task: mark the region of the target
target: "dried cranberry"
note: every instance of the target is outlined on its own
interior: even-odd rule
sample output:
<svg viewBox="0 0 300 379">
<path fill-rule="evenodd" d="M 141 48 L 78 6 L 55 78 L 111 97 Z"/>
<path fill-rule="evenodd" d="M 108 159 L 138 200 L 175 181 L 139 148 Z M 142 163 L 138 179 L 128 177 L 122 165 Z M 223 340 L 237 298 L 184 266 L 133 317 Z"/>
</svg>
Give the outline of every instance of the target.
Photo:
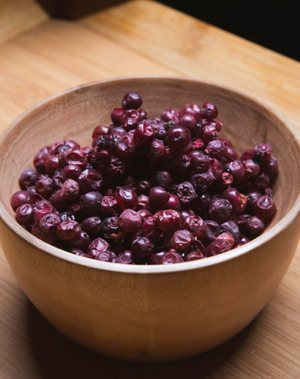
<svg viewBox="0 0 300 379">
<path fill-rule="evenodd" d="M 184 262 L 184 261 L 181 256 L 181 255 L 176 252 L 176 250 L 172 249 L 173 250 L 169 250 L 166 254 L 164 254 L 161 259 L 161 264 L 173 264 L 177 263 Z"/>
<path fill-rule="evenodd" d="M 255 201 L 254 206 L 254 211 L 257 216 L 263 219 L 267 219 L 273 217 L 276 211 L 276 207 L 274 201 L 272 197 L 267 195 L 265 195 L 260 197 Z"/>
<path fill-rule="evenodd" d="M 98 192 L 92 191 L 80 196 L 79 201 L 80 207 L 83 213 L 84 212 L 86 215 L 91 216 L 95 216 L 99 214 L 100 212 L 100 207 L 102 200 L 103 196 Z"/>
<path fill-rule="evenodd" d="M 67 221 L 60 223 L 57 227 L 56 232 L 59 238 L 65 241 L 66 240 L 70 240 L 74 239 L 74 240 L 80 237 L 81 228 L 79 224 L 75 221 Z"/>
<path fill-rule="evenodd" d="M 122 101 L 122 105 L 124 109 L 136 109 L 140 108 L 143 102 L 141 96 L 138 94 L 134 92 L 130 92 L 125 95 Z"/>
<path fill-rule="evenodd" d="M 193 200 L 197 198 L 197 195 L 195 189 L 192 184 L 188 181 L 186 181 L 181 183 L 180 183 L 177 188 L 177 195 L 180 201 L 184 204 L 188 204 Z"/>
<path fill-rule="evenodd" d="M 131 245 L 131 250 L 135 259 L 139 260 L 140 259 L 148 256 L 152 254 L 153 252 L 154 246 L 148 238 L 144 237 L 139 237 L 133 241 Z"/>
<path fill-rule="evenodd" d="M 199 238 L 204 234 L 205 230 L 205 225 L 203 219 L 199 216 L 189 216 L 184 220 L 183 227 L 183 228 L 191 232 L 194 237 Z"/>
<path fill-rule="evenodd" d="M 101 189 L 103 182 L 102 175 L 94 169 L 87 169 L 83 171 L 82 171 L 78 178 L 78 184 L 81 192 L 84 193 L 95 191 L 99 191 Z"/>
<path fill-rule="evenodd" d="M 142 225 L 142 219 L 139 213 L 131 209 L 125 209 L 121 214 L 119 217 L 119 224 L 122 230 L 126 232 L 134 232 L 140 229 Z"/>
<path fill-rule="evenodd" d="M 115 126 L 117 126 L 121 125 L 121 117 L 123 116 L 124 110 L 123 108 L 114 108 L 111 114 L 111 119 Z"/>
<path fill-rule="evenodd" d="M 215 105 L 211 103 L 207 102 L 208 103 L 204 103 L 201 109 L 200 115 L 202 119 L 206 119 L 211 120 L 217 117 L 218 115 L 218 111 Z"/>
<path fill-rule="evenodd" d="M 127 264 L 132 264 L 133 262 L 133 255 L 131 251 L 130 250 L 126 250 L 117 255 L 116 263 Z"/>
<path fill-rule="evenodd" d="M 23 204 L 31 204 L 31 198 L 29 194 L 25 191 L 16 191 L 11 197 L 10 201 L 12 208 L 13 208 L 15 212 L 17 208 Z"/>
<path fill-rule="evenodd" d="M 245 229 L 245 230 L 249 236 L 253 237 L 257 236 L 263 232 L 265 228 L 265 224 L 264 223 L 261 219 L 256 216 L 252 216 L 248 221 L 246 226 Z"/>
<path fill-rule="evenodd" d="M 162 187 L 167 188 L 172 184 L 172 179 L 170 173 L 167 171 L 157 171 L 153 173 L 151 177 L 151 181 L 153 186 L 158 186 Z"/>
<path fill-rule="evenodd" d="M 166 232 L 171 232 L 176 230 L 180 228 L 182 223 L 182 218 L 181 213 L 175 210 L 170 209 L 166 210 L 162 210 L 154 214 L 154 219 L 158 228 L 163 231 Z"/>
<path fill-rule="evenodd" d="M 100 218 L 96 216 L 91 217 L 87 218 L 82 222 L 82 230 L 86 232 L 89 236 L 96 236 L 100 234 L 102 227 L 102 223 Z"/>
<path fill-rule="evenodd" d="M 149 202 L 151 206 L 155 208 L 159 208 L 166 204 L 170 197 L 170 195 L 165 189 L 165 188 L 158 186 L 154 187 L 152 187 L 149 194 Z"/>
<path fill-rule="evenodd" d="M 16 219 L 18 223 L 26 227 L 28 227 L 34 223 L 33 212 L 33 210 L 32 205 L 28 204 L 21 204 L 16 210 Z"/>
<path fill-rule="evenodd" d="M 170 129 L 169 129 L 168 133 L 166 137 L 166 142 L 171 149 L 176 150 L 180 150 L 188 145 L 191 141 L 191 133 L 189 129 L 187 127 L 178 125 Z"/>
<path fill-rule="evenodd" d="M 173 209 L 179 211 L 181 211 L 181 205 L 178 196 L 171 194 L 170 195 L 169 200 L 160 208 L 163 209 Z"/>
<path fill-rule="evenodd" d="M 55 213 L 46 213 L 41 219 L 39 225 L 42 231 L 46 233 L 51 233 L 56 232 L 57 227 L 61 222 L 61 220 L 59 216 Z"/>
<path fill-rule="evenodd" d="M 39 201 L 33 205 L 33 215 L 35 223 L 36 223 L 38 226 L 41 219 L 45 214 L 50 213 L 55 213 L 55 209 L 51 203 L 49 201 L 45 200 L 40 200 L 42 201 Z"/>
<path fill-rule="evenodd" d="M 188 251 L 190 244 L 193 239 L 193 236 L 191 232 L 187 230 L 177 230 L 173 235 L 171 239 L 171 247 L 177 251 L 183 253 Z"/>
<path fill-rule="evenodd" d="M 189 103 L 184 106 L 185 107 L 181 110 L 180 114 L 180 118 L 184 116 L 185 115 L 190 115 L 194 117 L 196 121 L 196 122 L 200 122 L 201 118 L 201 111 L 198 106 L 197 104 L 193 104 Z"/>
<path fill-rule="evenodd" d="M 123 210 L 128 209 L 126 208 L 136 209 L 138 204 L 138 197 L 136 193 L 128 187 L 117 187 L 115 196 L 118 204 L 122 209 Z"/>
<path fill-rule="evenodd" d="M 108 130 L 109 128 L 105 126 L 101 125 L 100 125 L 96 127 L 95 127 L 92 134 L 92 138 L 93 140 L 99 136 L 108 134 Z M 122 108 L 122 112 L 123 114 L 123 110 Z"/>
<path fill-rule="evenodd" d="M 228 220 L 233 208 L 232 205 L 228 200 L 224 199 L 216 199 L 218 200 L 213 201 L 211 205 L 210 204 L 209 212 L 211 219 L 219 223 L 220 224 Z"/>
<path fill-rule="evenodd" d="M 24 190 L 32 185 L 33 187 L 38 179 L 38 174 L 36 170 L 32 169 L 25 169 L 21 174 L 19 178 L 19 185 L 22 190 Z"/>
<path fill-rule="evenodd" d="M 79 150 L 68 150 L 64 152 L 63 152 L 60 157 L 61 164 L 64 166 L 71 164 L 77 165 L 78 166 L 82 169 L 84 169 L 87 163 L 87 158 L 85 154 Z"/>
<path fill-rule="evenodd" d="M 175 121 L 173 122 L 178 123 L 179 119 L 179 111 L 175 109 L 168 109 L 164 110 L 161 116 L 161 119 L 166 122 L 171 121 Z"/>
<path fill-rule="evenodd" d="M 230 250 L 228 243 L 224 240 L 217 239 L 207 246 L 205 253 L 206 256 L 214 256 Z"/>
</svg>

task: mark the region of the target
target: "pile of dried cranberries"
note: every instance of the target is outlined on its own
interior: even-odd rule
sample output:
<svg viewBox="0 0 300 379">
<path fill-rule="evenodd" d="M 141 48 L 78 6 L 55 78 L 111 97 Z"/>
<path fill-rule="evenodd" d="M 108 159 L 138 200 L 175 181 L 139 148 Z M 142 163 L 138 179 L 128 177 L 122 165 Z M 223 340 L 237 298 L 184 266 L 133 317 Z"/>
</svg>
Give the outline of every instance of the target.
<svg viewBox="0 0 300 379">
<path fill-rule="evenodd" d="M 35 236 L 48 243 L 77 255 L 97 260 L 127 264 L 169 264 L 200 259 L 216 255 L 242 245 L 262 233 L 268 221 L 276 211 L 270 183 L 278 172 L 277 160 L 273 156 L 270 144 L 262 143 L 244 152 L 239 160 L 230 142 L 218 137 L 223 125 L 217 118 L 218 110 L 214 104 L 206 103 L 200 108 L 195 104 L 186 104 L 182 110 L 166 109 L 159 118 L 147 119 L 147 112 L 141 108 L 142 98 L 136 93 L 129 93 L 124 96 L 121 108 L 115 108 L 111 114 L 112 126 L 98 126 L 94 129 L 92 147 L 83 147 L 71 140 L 59 140 L 49 147 L 43 147 L 35 156 L 33 162 L 35 169 L 27 169 L 22 172 L 19 179 L 20 190 L 12 195 L 11 204 L 16 214 L 16 220 Z"/>
</svg>

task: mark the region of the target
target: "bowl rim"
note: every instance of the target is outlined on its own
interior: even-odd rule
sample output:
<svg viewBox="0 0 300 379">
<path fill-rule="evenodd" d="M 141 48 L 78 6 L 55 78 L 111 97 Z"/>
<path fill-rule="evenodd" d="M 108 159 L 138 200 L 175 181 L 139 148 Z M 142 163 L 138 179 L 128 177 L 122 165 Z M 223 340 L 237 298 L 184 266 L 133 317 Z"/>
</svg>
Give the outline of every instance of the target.
<svg viewBox="0 0 300 379">
<path fill-rule="evenodd" d="M 9 214 L 0 200 L 0 217 L 5 224 L 15 233 L 27 243 L 39 249 L 41 253 L 48 254 L 65 261 L 91 269 L 123 273 L 132 274 L 161 274 L 173 272 L 181 272 L 205 268 L 221 264 L 244 255 L 261 246 L 265 245 L 269 240 L 277 235 L 289 226 L 293 222 L 300 212 L 300 192 L 289 212 L 271 228 L 261 235 L 244 245 L 224 253 L 215 256 L 193 261 L 167 265 L 127 265 L 100 261 L 74 255 L 69 252 L 62 250 L 40 240 L 27 231 Z M 33 111 L 36 110 L 45 104 L 57 98 L 65 96 L 72 92 L 80 91 L 96 85 L 119 81 L 146 80 L 160 80 L 184 82 L 195 82 L 223 89 L 237 95 L 245 98 L 255 103 L 278 118 L 292 134 L 300 150 L 300 136 L 291 123 L 276 111 L 254 98 L 246 94 L 226 86 L 203 80 L 178 76 L 152 75 L 141 75 L 139 76 L 127 76 L 111 78 L 90 82 L 67 89 L 44 99 L 26 110 L 10 123 L 0 135 L 0 147 L 13 128 L 24 118 Z"/>
</svg>

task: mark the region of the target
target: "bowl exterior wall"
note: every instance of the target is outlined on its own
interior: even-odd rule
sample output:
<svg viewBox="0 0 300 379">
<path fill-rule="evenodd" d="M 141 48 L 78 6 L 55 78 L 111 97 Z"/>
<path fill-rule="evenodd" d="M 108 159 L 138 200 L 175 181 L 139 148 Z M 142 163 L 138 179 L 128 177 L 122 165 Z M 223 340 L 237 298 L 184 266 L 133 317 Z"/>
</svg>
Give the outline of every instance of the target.
<svg viewBox="0 0 300 379">
<path fill-rule="evenodd" d="M 25 293 L 46 319 L 65 335 L 80 344 L 94 351 L 117 358 L 135 361 L 168 361 L 193 356 L 213 348 L 226 341 L 243 329 L 262 309 L 276 289 L 288 268 L 298 243 L 297 232 L 300 226 L 300 217 L 295 222 L 267 243 L 237 258 L 211 266 L 185 271 L 161 274 L 130 274 L 107 271 L 81 266 L 52 256 L 27 243 L 10 229 L 1 221 L 2 246 L 10 266 Z"/>
</svg>

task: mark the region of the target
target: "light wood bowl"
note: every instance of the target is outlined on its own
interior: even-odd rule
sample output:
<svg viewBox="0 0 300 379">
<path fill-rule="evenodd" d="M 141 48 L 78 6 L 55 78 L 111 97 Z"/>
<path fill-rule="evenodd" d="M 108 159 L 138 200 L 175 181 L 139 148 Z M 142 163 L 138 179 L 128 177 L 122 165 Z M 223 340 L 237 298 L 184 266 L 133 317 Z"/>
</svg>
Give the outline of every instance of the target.
<svg viewBox="0 0 300 379">
<path fill-rule="evenodd" d="M 46 319 L 65 335 L 82 345 L 99 353 L 127 360 L 142 361 L 168 361 L 192 356 L 213 348 L 231 338 L 245 327 L 260 312 L 277 288 L 288 268 L 297 246 L 299 237 L 300 149 L 298 134 L 280 116 L 257 101 L 224 87 L 189 79 L 159 77 L 134 77 L 100 81 L 80 86 L 56 95 L 29 109 L 10 125 L 0 137 L 0 216 L 1 244 L 10 266 L 25 293 Z M 10 206 L 10 197 L 18 188 L 18 177 L 22 170 L 32 166 L 33 155 L 43 146 L 48 145 L 59 139 L 74 139 L 83 146 L 91 144 L 91 134 L 94 127 L 99 124 L 110 125 L 110 110 L 120 106 L 123 95 L 130 91 L 139 92 L 144 100 L 143 108 L 148 111 L 149 117 L 159 116 L 164 108 L 182 108 L 185 103 L 192 102 L 201 105 L 207 101 L 215 103 L 219 110 L 219 116 L 224 123 L 224 136 L 230 139 L 239 153 L 262 142 L 269 142 L 279 162 L 280 171 L 274 187 L 274 195 L 277 206 L 277 213 L 265 233 L 244 246 L 217 256 L 197 261 L 172 265 L 146 266 L 131 266 L 95 261 L 73 255 L 42 242 L 24 230 L 14 219 L 14 213 Z"/>
</svg>

